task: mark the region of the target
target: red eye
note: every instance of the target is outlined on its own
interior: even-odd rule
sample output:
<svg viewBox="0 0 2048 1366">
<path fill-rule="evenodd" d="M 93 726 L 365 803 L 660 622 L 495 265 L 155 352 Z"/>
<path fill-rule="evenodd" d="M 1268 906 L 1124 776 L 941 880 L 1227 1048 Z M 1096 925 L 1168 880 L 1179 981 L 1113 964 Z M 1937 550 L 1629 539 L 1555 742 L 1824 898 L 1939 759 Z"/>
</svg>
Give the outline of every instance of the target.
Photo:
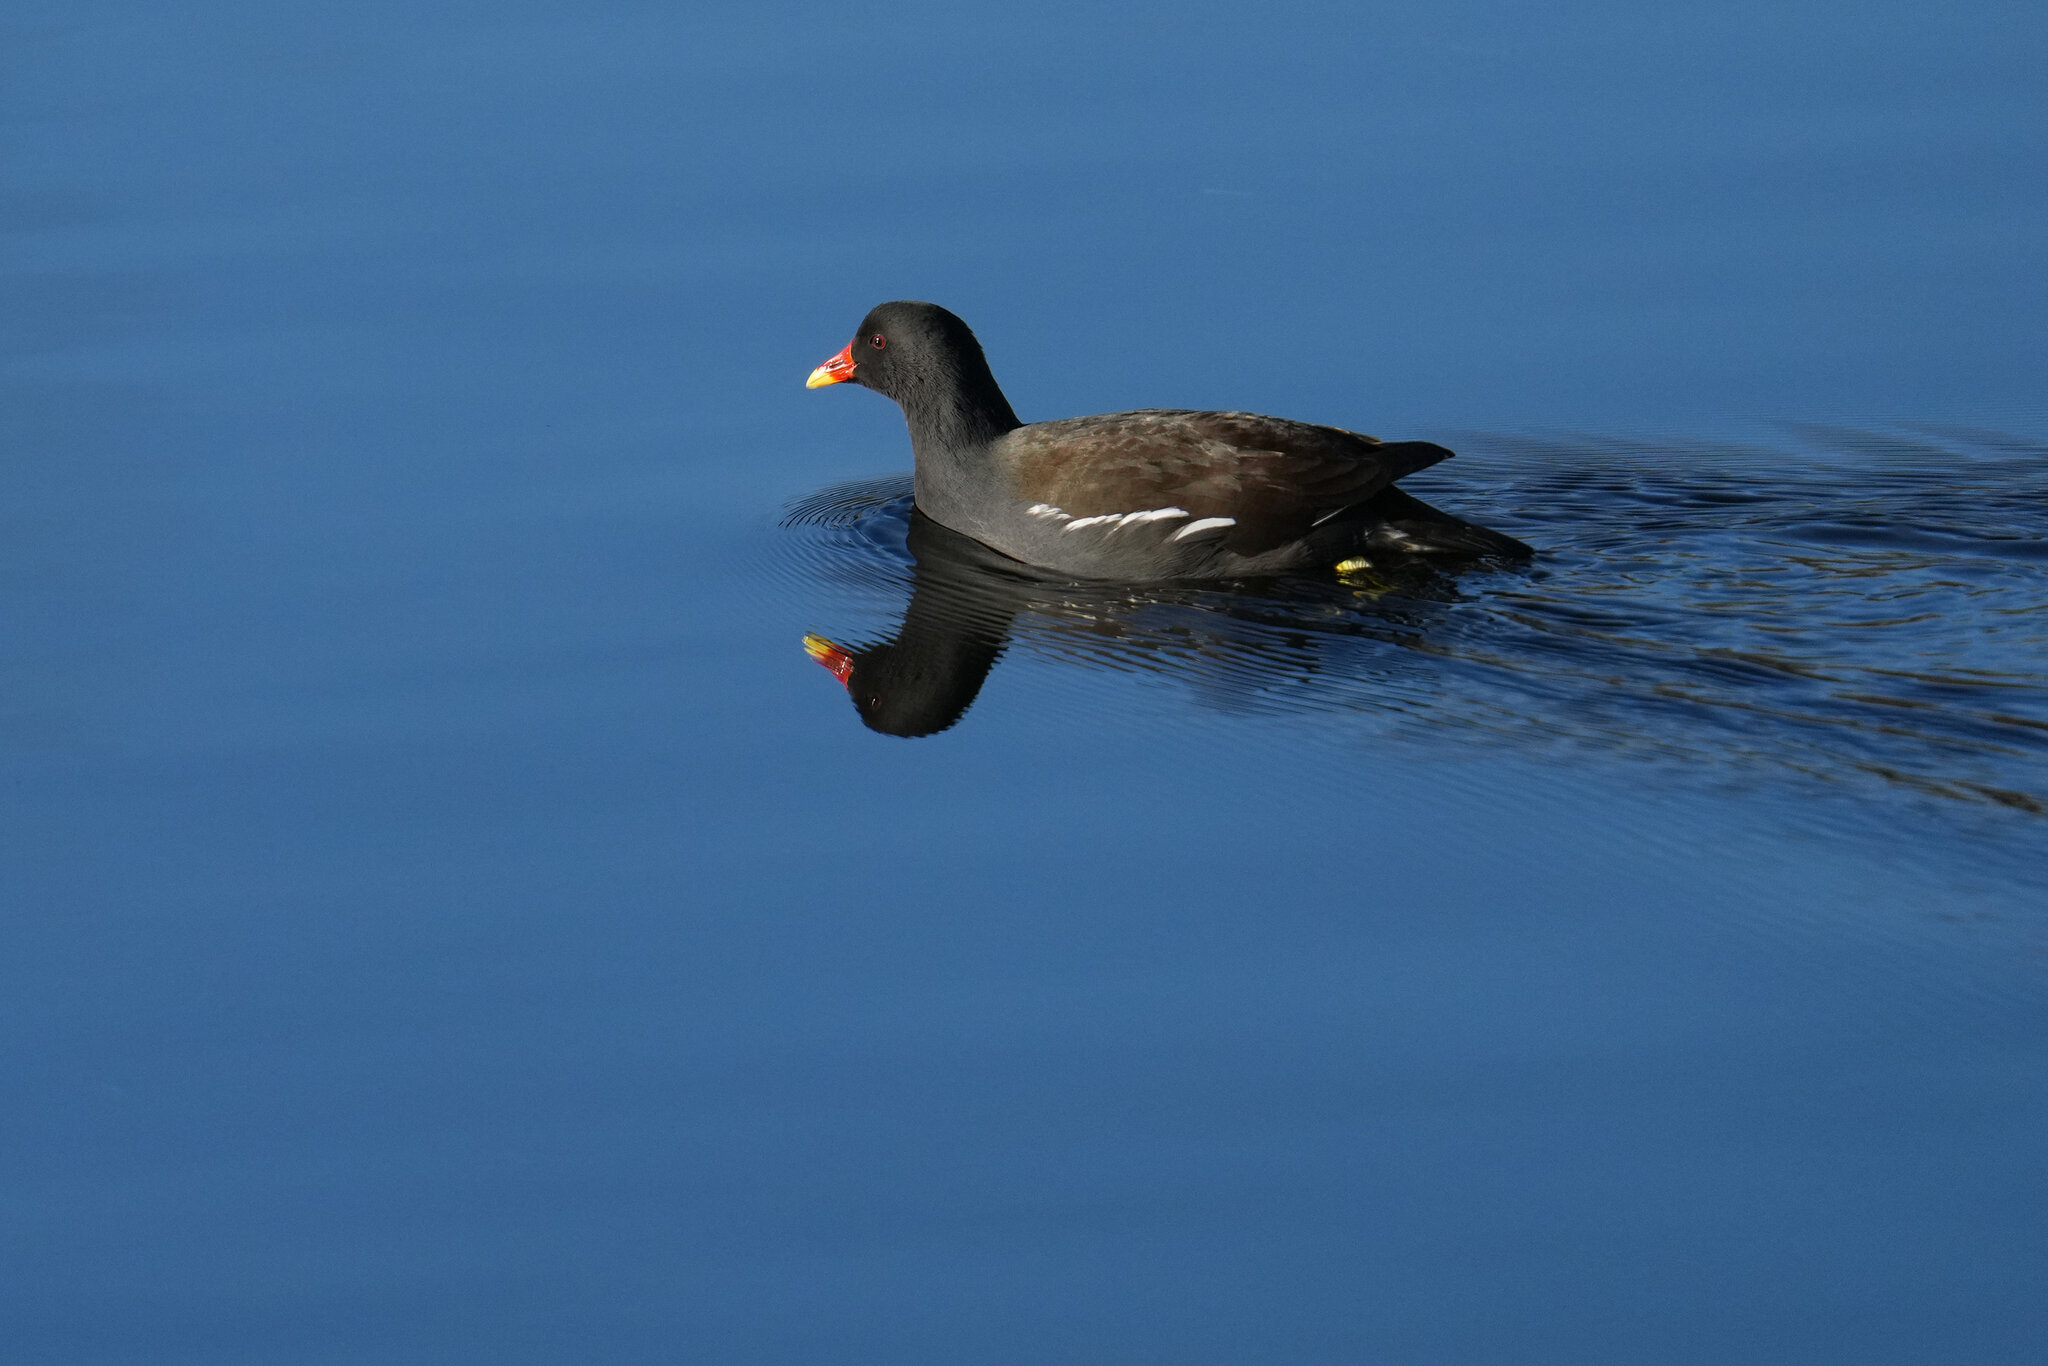
<svg viewBox="0 0 2048 1366">
<path fill-rule="evenodd" d="M 886 339 L 882 334 L 878 333 L 871 336 L 869 343 L 873 349 L 880 350 L 886 346 Z"/>
</svg>

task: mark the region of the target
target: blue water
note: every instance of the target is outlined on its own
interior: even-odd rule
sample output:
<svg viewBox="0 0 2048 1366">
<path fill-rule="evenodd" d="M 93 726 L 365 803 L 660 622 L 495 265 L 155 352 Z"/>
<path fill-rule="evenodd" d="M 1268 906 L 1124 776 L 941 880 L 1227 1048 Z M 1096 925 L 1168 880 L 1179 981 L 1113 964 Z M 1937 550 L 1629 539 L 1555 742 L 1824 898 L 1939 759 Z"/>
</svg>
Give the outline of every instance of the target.
<svg viewBox="0 0 2048 1366">
<path fill-rule="evenodd" d="M 9 474 L 0 530 L 0 1362 L 2013 1362 L 2048 1357 L 2048 238 L 2048 22 L 2024 6 L 1622 6 L 899 8 L 17 3 L 0 20 L 0 423 Z M 923 740 L 873 733 L 800 641 L 888 641 L 945 558 L 913 553 L 900 417 L 874 394 L 800 387 L 875 301 L 935 298 L 972 321 L 1026 419 L 1134 406 L 1247 407 L 1458 448 L 1416 491 L 1539 546 L 1529 567 L 1169 591 L 960 579 L 1002 652 L 953 724 Z"/>
</svg>

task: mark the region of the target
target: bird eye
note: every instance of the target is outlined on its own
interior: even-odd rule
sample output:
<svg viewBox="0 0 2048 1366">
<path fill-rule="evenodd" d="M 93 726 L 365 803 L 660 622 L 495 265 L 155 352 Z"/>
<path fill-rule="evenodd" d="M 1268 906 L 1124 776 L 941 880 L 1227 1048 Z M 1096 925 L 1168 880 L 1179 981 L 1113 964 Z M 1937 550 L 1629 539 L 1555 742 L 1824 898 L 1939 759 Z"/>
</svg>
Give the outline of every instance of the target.
<svg viewBox="0 0 2048 1366">
<path fill-rule="evenodd" d="M 886 339 L 882 334 L 878 333 L 871 336 L 869 343 L 873 349 L 880 350 L 886 346 Z"/>
</svg>

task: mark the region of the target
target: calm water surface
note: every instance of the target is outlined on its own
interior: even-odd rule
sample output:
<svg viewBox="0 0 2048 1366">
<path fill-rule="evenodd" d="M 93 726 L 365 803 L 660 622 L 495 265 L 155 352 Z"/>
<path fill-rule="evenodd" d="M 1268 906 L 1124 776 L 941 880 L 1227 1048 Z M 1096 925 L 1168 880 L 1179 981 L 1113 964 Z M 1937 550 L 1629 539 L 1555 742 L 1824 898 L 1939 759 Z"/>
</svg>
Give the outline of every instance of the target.
<svg viewBox="0 0 2048 1366">
<path fill-rule="evenodd" d="M 1663 11 L 1566 7 L 1044 9 L 1002 16 L 806 7 L 19 5 L 1 21 L 0 417 L 11 473 L 0 507 L 0 1362 L 2039 1362 L 2048 1335 L 2048 420 L 2043 417 L 2044 24 L 2017 9 L 1790 6 Z M 800 388 L 874 301 L 941 300 L 974 322 L 1026 418 L 1144 405 L 1249 407 L 1457 447 L 1415 491 L 1540 547 L 1527 567 L 1136 589 L 1020 574 L 912 517 L 900 418 L 875 395 Z M 893 662 L 863 707 L 804 656 L 807 632 Z"/>
</svg>

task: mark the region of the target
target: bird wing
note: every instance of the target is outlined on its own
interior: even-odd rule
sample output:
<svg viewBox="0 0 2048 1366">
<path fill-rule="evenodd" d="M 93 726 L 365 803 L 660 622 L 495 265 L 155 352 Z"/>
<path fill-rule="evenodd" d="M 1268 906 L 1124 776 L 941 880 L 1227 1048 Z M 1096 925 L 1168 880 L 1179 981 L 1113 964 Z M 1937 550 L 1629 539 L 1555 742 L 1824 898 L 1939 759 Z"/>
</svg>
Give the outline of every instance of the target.
<svg viewBox="0 0 2048 1366">
<path fill-rule="evenodd" d="M 1389 443 L 1342 429 L 1235 411 L 1142 410 L 1032 424 L 1009 433 L 998 448 L 1021 497 L 1079 519 L 1178 507 L 1193 519 L 1232 519 L 1227 544 L 1242 553 L 1255 553 L 1297 538 L 1410 473 L 1449 457 L 1453 452 L 1425 442 Z"/>
</svg>

